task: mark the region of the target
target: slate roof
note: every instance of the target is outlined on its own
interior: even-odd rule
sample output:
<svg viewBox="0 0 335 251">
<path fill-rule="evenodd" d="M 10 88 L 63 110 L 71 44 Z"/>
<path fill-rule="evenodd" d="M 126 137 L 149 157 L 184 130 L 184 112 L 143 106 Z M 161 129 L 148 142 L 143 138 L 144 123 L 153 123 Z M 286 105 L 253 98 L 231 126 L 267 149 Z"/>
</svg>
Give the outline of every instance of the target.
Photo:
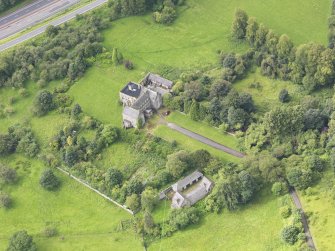
<svg viewBox="0 0 335 251">
<path fill-rule="evenodd" d="M 150 99 L 150 97 L 148 91 L 147 91 L 141 95 L 140 96 L 135 102 L 132 107 L 135 109 L 142 109 L 142 107 L 143 103 L 144 103 L 148 100 L 146 99 Z"/>
<path fill-rule="evenodd" d="M 191 205 L 195 204 L 196 202 L 200 200 L 206 196 L 208 192 L 205 187 L 204 187 L 202 183 L 200 184 L 199 184 L 197 188 L 188 193 L 187 192 L 186 198 L 190 201 Z"/>
<path fill-rule="evenodd" d="M 147 76 L 147 80 L 154 82 L 159 83 L 167 88 L 171 89 L 173 85 L 173 82 L 162 77 L 158 75 L 151 73 L 150 72 Z"/>
<path fill-rule="evenodd" d="M 187 204 L 186 198 L 181 194 L 177 192 L 176 192 L 173 197 L 172 200 L 172 204 L 170 205 L 174 208 L 180 208 L 184 206 L 184 204 Z"/>
<path fill-rule="evenodd" d="M 184 178 L 185 179 L 180 180 L 173 185 L 172 186 L 173 190 L 176 191 L 181 191 L 183 187 L 184 187 L 192 183 L 196 180 L 203 176 L 202 172 L 196 171 L 192 173 Z"/>
<path fill-rule="evenodd" d="M 132 97 L 137 98 L 140 96 L 141 90 L 141 86 L 135 83 L 131 82 L 129 82 L 121 91 L 121 93 L 125 94 Z"/>
</svg>

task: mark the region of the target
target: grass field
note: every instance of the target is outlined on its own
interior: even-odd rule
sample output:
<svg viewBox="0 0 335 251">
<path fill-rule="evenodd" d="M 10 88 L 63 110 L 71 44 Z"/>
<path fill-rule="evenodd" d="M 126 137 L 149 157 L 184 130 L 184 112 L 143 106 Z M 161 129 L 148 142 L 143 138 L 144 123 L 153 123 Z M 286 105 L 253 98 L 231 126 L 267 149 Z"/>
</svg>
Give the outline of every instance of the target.
<svg viewBox="0 0 335 251">
<path fill-rule="evenodd" d="M 310 216 L 309 218 L 311 231 L 317 248 L 321 251 L 328 250 L 333 250 L 334 246 L 335 232 L 334 233 L 335 225 L 335 220 L 334 201 L 333 196 L 335 195 L 330 193 L 331 190 L 334 185 L 334 173 L 332 170 L 328 170 L 317 186 L 313 187 L 310 194 L 300 193 L 303 206 L 306 211 Z"/>
<path fill-rule="evenodd" d="M 149 250 L 177 250 L 175 251 L 190 250 L 198 251 L 207 250 L 242 250 L 269 251 L 267 250 L 278 251 L 294 250 L 296 249 L 283 244 L 280 239 L 280 232 L 284 224 L 279 213 L 279 204 L 278 199 L 274 197 L 269 193 L 264 191 L 261 197 L 249 205 L 236 212 L 224 212 L 221 214 L 212 214 L 205 216 L 203 220 L 198 225 L 189 227 L 185 230 L 176 233 L 171 237 L 155 242 L 149 248 Z M 164 212 L 169 205 L 164 206 L 163 203 L 154 213 L 154 217 L 156 221 L 161 221 L 167 216 L 166 212 Z"/>
<path fill-rule="evenodd" d="M 216 67 L 218 50 L 244 52 L 249 46 L 231 41 L 230 28 L 236 6 L 242 8 L 279 34 L 284 33 L 288 34 L 296 44 L 315 41 L 327 44 L 327 19 L 330 13 L 330 0 L 281 0 L 254 0 L 187 0 L 187 5 L 181 8 L 178 18 L 173 26 L 163 26 L 152 23 L 151 15 L 121 19 L 113 23 L 110 29 L 104 32 L 104 44 L 107 49 L 118 47 L 125 57 L 134 62 L 136 68 L 132 71 L 127 71 L 121 66 L 116 67 L 97 63 L 70 89 L 69 94 L 74 97 L 74 101 L 80 104 L 84 111 L 105 123 L 121 126 L 121 114 L 122 108 L 118 103 L 118 92 L 127 81 L 139 81 L 149 71 L 177 76 L 183 70 Z M 51 193 L 42 190 L 38 184 L 38 178 L 43 167 L 41 162 L 30 160 L 32 166 L 25 170 L 19 170 L 21 179 L 18 185 L 9 188 L 15 202 L 13 209 L 7 211 L 0 209 L 0 251 L 6 247 L 8 237 L 14 232 L 25 227 L 33 236 L 41 250 L 143 250 L 140 240 L 131 232 L 114 232 L 121 218 L 126 220 L 129 216 L 87 189 L 60 174 L 63 185 L 59 192 Z M 267 195 L 239 212 L 207 215 L 200 225 L 192 227 L 173 236 L 153 244 L 149 250 L 202 250 L 204 246 L 211 250 L 292 250 L 280 242 L 278 235 L 283 223 L 279 215 L 277 201 L 271 195 Z M 12 106 L 16 112 L 7 118 L 0 120 L 0 132 L 5 131 L 8 126 L 27 119 L 30 123 L 42 146 L 46 146 L 50 138 L 66 120 L 65 116 L 53 112 L 42 118 L 32 118 L 29 112 L 32 102 L 38 88 L 31 83 L 27 87 L 30 97 L 20 98 Z M 283 88 L 287 88 L 295 99 L 298 92 L 290 83 L 269 80 L 260 76 L 257 71 L 249 74 L 247 79 L 234 84 L 234 88 L 252 93 L 257 107 L 265 107 L 277 102 L 277 93 Z M 326 198 L 318 200 L 303 201 L 309 211 L 319 211 L 319 220 L 322 214 L 329 216 L 323 221 L 317 220 L 311 225 L 318 247 L 329 250 L 335 225 L 333 221 L 332 206 Z M 170 141 L 175 140 L 185 149 L 192 150 L 203 148 L 215 155 L 231 161 L 239 160 L 186 137 L 161 125 L 153 133 Z M 203 124 L 173 114 L 169 119 L 182 126 L 194 130 L 231 147 L 237 147 L 236 142 Z M 114 166 L 124 168 L 134 156 L 127 144 L 117 144 L 103 152 L 102 166 Z M 41 233 L 46 224 L 55 224 L 61 235 L 48 239 L 42 237 Z M 15 89 L 0 89 L 0 103 L 7 105 L 10 97 L 19 95 Z M 263 85 L 263 92 L 248 88 L 250 81 L 260 81 Z M 0 159 L 13 165 L 23 157 L 16 155 L 8 159 Z M 330 234 L 324 235 L 323 224 Z M 165 215 L 160 211 L 156 217 L 161 218 Z M 135 165 L 146 163 L 139 159 Z M 58 82 L 49 84 L 50 90 Z"/>
<path fill-rule="evenodd" d="M 293 84 L 292 82 L 270 79 L 261 75 L 259 67 L 251 72 L 243 79 L 233 84 L 233 86 L 236 90 L 246 92 L 251 94 L 258 112 L 265 112 L 269 110 L 273 106 L 281 104 L 278 97 L 281 90 L 284 89 L 288 90 L 290 97 L 290 102 L 297 102 L 303 93 L 299 89 L 299 85 Z M 258 89 L 249 87 L 251 83 L 259 83 L 261 87 Z"/>
<path fill-rule="evenodd" d="M 12 166 L 16 166 L 17 161 L 21 161 L 25 163 L 30 162 L 30 165 L 24 164 L 18 169 L 19 177 L 19 184 L 11 186 L 4 189 L 10 193 L 14 201 L 13 209 L 8 210 L 0 209 L 0 250 L 5 250 L 9 236 L 18 230 L 25 229 L 33 235 L 39 250 L 136 250 L 142 250 L 140 239 L 132 232 L 117 232 L 116 229 L 122 219 L 131 219 L 130 215 L 76 182 L 65 176 L 57 172 L 56 173 L 61 179 L 62 185 L 60 190 L 55 192 L 48 192 L 41 188 L 39 184 L 39 178 L 44 166 L 40 161 L 30 160 L 17 155 L 4 160 Z M 46 225 L 55 226 L 59 232 L 58 236 L 50 238 L 43 237 L 42 233 Z"/>
<path fill-rule="evenodd" d="M 162 138 L 168 141 L 173 142 L 171 141 L 176 141 L 178 145 L 187 150 L 192 151 L 203 149 L 207 150 L 208 152 L 212 154 L 212 155 L 231 162 L 238 162 L 241 160 L 240 159 L 231 155 L 218 150 L 211 147 L 198 141 L 188 137 L 164 125 L 159 125 L 154 131 L 154 135 Z"/>
<path fill-rule="evenodd" d="M 214 128 L 203 122 L 200 122 L 194 121 L 187 115 L 177 112 L 172 112 L 166 119 L 170 122 L 174 123 L 182 127 L 197 133 L 210 139 L 224 145 L 239 151 L 239 147 L 237 138 L 231 135 L 222 133 L 216 128 Z"/>
<path fill-rule="evenodd" d="M 269 28 L 273 28 L 278 34 L 287 33 L 296 44 L 305 43 L 315 41 L 327 44 L 327 21 L 330 11 L 330 2 L 326 0 L 317 1 L 313 0 L 297 0 L 293 1 L 287 0 L 280 1 L 274 0 L 263 1 L 263 0 L 256 1 L 240 0 L 236 1 L 224 0 L 209 0 L 205 1 L 195 0 L 187 0 L 187 7 L 183 7 L 178 18 L 173 26 L 163 26 L 152 24 L 151 16 L 141 17 L 133 17 L 116 21 L 113 27 L 105 33 L 106 40 L 105 45 L 110 48 L 116 46 L 128 57 L 132 59 L 136 64 L 151 70 L 162 65 L 168 65 L 179 68 L 191 68 L 199 65 L 204 66 L 216 62 L 216 51 L 221 49 L 225 51 L 242 51 L 246 49 L 246 45 L 239 45 L 231 40 L 230 30 L 234 12 L 237 7 L 243 8 L 252 16 L 257 17 L 260 22 L 264 22 Z"/>
</svg>

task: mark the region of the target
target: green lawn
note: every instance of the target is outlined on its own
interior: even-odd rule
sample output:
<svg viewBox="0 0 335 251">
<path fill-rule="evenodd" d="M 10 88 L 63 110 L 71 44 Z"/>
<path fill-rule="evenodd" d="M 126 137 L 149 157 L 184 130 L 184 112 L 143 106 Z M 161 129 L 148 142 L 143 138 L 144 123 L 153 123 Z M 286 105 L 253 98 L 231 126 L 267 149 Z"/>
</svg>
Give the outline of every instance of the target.
<svg viewBox="0 0 335 251">
<path fill-rule="evenodd" d="M 322 179 L 319 184 L 312 188 L 312 194 L 308 195 L 304 193 L 299 193 L 304 208 L 307 214 L 312 214 L 309 218 L 310 224 L 310 228 L 316 245 L 318 250 L 322 251 L 327 250 L 333 250 L 334 246 L 335 232 L 335 225 L 334 196 L 330 191 L 334 185 L 334 174 L 333 170 L 328 170 L 324 175 Z"/>
<path fill-rule="evenodd" d="M 297 250 L 283 244 L 280 239 L 280 232 L 285 223 L 281 218 L 279 212 L 279 201 L 269 193 L 264 191 L 259 199 L 242 209 L 235 212 L 224 212 L 221 214 L 210 214 L 205 216 L 198 225 L 192 226 L 182 231 L 175 233 L 172 237 L 166 238 L 156 242 L 149 246 L 149 250 L 173 250 L 177 251 L 188 250 L 200 251 L 205 250 L 235 250 L 233 251 L 244 250 L 266 251 L 270 250 L 275 251 Z M 158 209 L 154 212 L 154 220 L 161 221 L 168 215 L 167 211 L 170 207 L 168 201 L 165 206 L 163 201 Z"/>
<path fill-rule="evenodd" d="M 238 44 L 231 40 L 230 29 L 235 8 L 240 7 L 278 33 L 287 33 L 296 44 L 315 41 L 327 44 L 327 19 L 330 13 L 330 0 L 298 0 L 254 0 L 186 0 L 187 5 L 181 8 L 175 24 L 168 26 L 154 24 L 150 15 L 126 18 L 116 21 L 104 33 L 106 48 L 118 47 L 125 57 L 135 63 L 134 71 L 126 71 L 123 66 L 118 67 L 96 63 L 68 92 L 82 107 L 85 113 L 95 117 L 105 123 L 121 126 L 121 114 L 122 108 L 118 103 L 118 92 L 129 81 L 139 81 L 149 71 L 167 74 L 178 78 L 181 71 L 199 68 L 209 68 L 217 66 L 217 50 L 243 52 L 249 48 L 246 44 Z M 0 251 L 6 247 L 8 237 L 14 232 L 24 228 L 33 234 L 40 250 L 142 250 L 141 241 L 131 232 L 116 233 L 115 228 L 121 219 L 126 219 L 130 216 L 80 185 L 59 173 L 63 184 L 60 191 L 52 193 L 42 190 L 38 184 L 38 179 L 43 166 L 39 161 L 30 160 L 31 166 L 26 171 L 20 170 L 20 183 L 8 189 L 15 201 L 13 209 L 7 211 L 0 209 Z M 268 195 L 244 209 L 234 213 L 212 214 L 205 217 L 201 224 L 176 234 L 172 237 L 153 244 L 150 250 L 204 250 L 234 250 L 291 250 L 281 244 L 278 235 L 283 224 L 278 213 L 277 200 Z M 25 120 L 29 121 L 42 147 L 46 146 L 51 138 L 67 120 L 66 116 L 53 112 L 42 118 L 31 118 L 30 109 L 34 97 L 38 89 L 32 82 L 27 85 L 30 97 L 20 98 L 12 106 L 16 112 L 7 118 L 0 120 L 0 132 L 4 132 L 8 126 Z M 249 75 L 247 79 L 236 83 L 234 87 L 252 94 L 257 106 L 261 108 L 278 102 L 277 95 L 282 88 L 287 88 L 295 99 L 299 92 L 291 83 L 270 80 L 262 77 L 256 72 Z M 315 220 L 311 227 L 318 246 L 329 250 L 334 226 L 331 202 L 322 199 L 322 206 L 317 201 L 304 202 L 309 211 L 318 210 L 328 216 L 326 224 L 327 234 L 322 229 L 324 221 Z M 206 149 L 214 155 L 230 161 L 238 161 L 238 159 L 189 138 L 164 126 L 159 126 L 153 133 L 170 141 L 175 140 L 187 150 Z M 224 135 L 202 123 L 196 123 L 180 115 L 173 114 L 169 119 L 180 125 L 193 130 L 233 148 L 238 148 L 234 139 Z M 117 144 L 103 152 L 100 164 L 104 167 L 115 166 L 123 169 L 134 156 L 130 148 L 125 144 Z M 59 236 L 49 239 L 42 237 L 41 233 L 46 223 L 56 225 L 60 232 Z M 6 106 L 10 97 L 18 96 L 17 90 L 0 88 L 0 102 Z M 248 88 L 249 82 L 256 80 L 263 84 L 263 92 Z M 13 165 L 23 157 L 16 155 L 8 159 L 0 159 Z M 137 156 L 133 167 L 144 166 L 145 162 Z M 160 219 L 165 217 L 165 213 L 155 216 Z M 48 84 L 50 89 L 60 82 Z"/>
<path fill-rule="evenodd" d="M 317 1 L 313 0 L 285 0 L 281 1 L 273 0 L 264 1 L 234 0 L 209 0 L 205 1 L 195 0 L 186 0 L 186 7 L 182 8 L 176 21 L 172 26 L 163 26 L 154 24 L 150 15 L 143 17 L 132 17 L 116 21 L 111 29 L 105 32 L 105 45 L 109 48 L 116 46 L 128 57 L 144 69 L 152 70 L 163 65 L 168 65 L 173 67 L 190 69 L 197 66 L 204 66 L 216 62 L 216 51 L 220 50 L 241 52 L 246 49 L 247 45 L 239 45 L 232 41 L 230 30 L 234 12 L 237 7 L 245 9 L 251 16 L 255 16 L 260 22 L 264 22 L 269 28 L 273 28 L 278 34 L 287 33 L 296 44 L 305 43 L 312 41 L 327 43 L 327 20 L 330 13 L 330 2 L 326 0 Z"/>
<path fill-rule="evenodd" d="M 227 134 L 222 133 L 216 128 L 212 127 L 207 124 L 203 122 L 200 122 L 194 121 L 187 115 L 185 115 L 179 112 L 173 112 L 167 117 L 166 118 L 167 121 L 174 123 L 182 127 L 197 133 L 210 139 L 228 147 L 232 148 L 236 150 L 239 150 L 238 140 L 234 136 Z"/>
<path fill-rule="evenodd" d="M 279 94 L 282 89 L 287 89 L 292 100 L 289 102 L 297 102 L 302 94 L 299 90 L 299 85 L 293 84 L 292 82 L 270 79 L 261 75 L 259 67 L 252 72 L 251 72 L 243 79 L 233 84 L 233 86 L 236 90 L 246 92 L 251 94 L 254 101 L 256 107 L 259 112 L 265 112 L 269 110 L 273 106 L 281 104 L 279 100 Z M 249 85 L 256 82 L 260 83 L 261 87 L 259 89 L 253 88 Z"/>
<path fill-rule="evenodd" d="M 231 155 L 211 147 L 198 141 L 191 138 L 171 129 L 168 127 L 164 125 L 160 125 L 153 131 L 154 135 L 162 138 L 168 141 L 173 142 L 171 141 L 176 141 L 178 145 L 187 150 L 192 151 L 203 149 L 207 150 L 209 152 L 213 155 L 227 161 L 232 162 L 238 162 L 241 160 L 240 159 Z"/>
<path fill-rule="evenodd" d="M 61 178 L 62 185 L 60 190 L 55 192 L 49 192 L 42 189 L 39 184 L 39 178 L 40 174 L 43 169 L 43 165 L 40 161 L 29 160 L 18 155 L 15 155 L 8 159 L 1 159 L 14 167 L 17 161 L 28 161 L 32 164 L 24 168 L 22 167 L 18 169 L 20 179 L 17 185 L 9 186 L 4 189 L 10 193 L 14 201 L 13 208 L 8 210 L 0 209 L 0 250 L 4 250 L 7 244 L 8 239 L 14 232 L 25 228 L 33 236 L 40 250 L 142 250 L 140 239 L 132 231 L 122 232 L 116 232 L 121 219 L 130 219 L 131 215 L 107 201 L 80 184 L 56 171 L 57 176 Z M 42 232 L 46 225 L 50 225 L 54 226 L 58 229 L 59 235 L 52 238 L 47 238 L 43 237 Z"/>
</svg>

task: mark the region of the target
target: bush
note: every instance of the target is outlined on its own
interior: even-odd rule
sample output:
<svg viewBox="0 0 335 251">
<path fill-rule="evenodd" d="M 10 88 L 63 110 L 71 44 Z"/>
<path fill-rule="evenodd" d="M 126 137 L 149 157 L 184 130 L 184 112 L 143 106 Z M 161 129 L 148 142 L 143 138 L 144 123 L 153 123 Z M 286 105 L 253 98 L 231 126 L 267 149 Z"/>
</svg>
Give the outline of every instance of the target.
<svg viewBox="0 0 335 251">
<path fill-rule="evenodd" d="M 126 206 L 131 210 L 134 212 L 138 211 L 138 209 L 139 211 L 141 206 L 140 202 L 140 198 L 139 195 L 135 194 L 133 194 L 129 196 L 126 199 Z"/>
<path fill-rule="evenodd" d="M 35 98 L 33 105 L 33 111 L 34 115 L 38 116 L 42 116 L 46 114 L 46 113 L 54 108 L 53 98 L 52 94 L 48 91 L 47 90 L 43 90 L 39 92 Z"/>
<path fill-rule="evenodd" d="M 112 188 L 116 186 L 121 186 L 121 185 L 123 181 L 123 175 L 120 170 L 113 168 L 111 168 L 106 172 L 105 179 L 108 185 Z"/>
<path fill-rule="evenodd" d="M 56 228 L 51 226 L 47 226 L 43 231 L 44 236 L 47 237 L 53 237 L 57 235 L 58 233 L 57 229 Z"/>
<path fill-rule="evenodd" d="M 124 63 L 125 68 L 129 70 L 135 69 L 134 68 L 134 67 L 133 63 L 129 60 L 125 60 Z"/>
<path fill-rule="evenodd" d="M 37 249 L 32 237 L 24 230 L 20 231 L 19 231 L 13 234 L 9 241 L 9 245 L 7 249 L 7 251 L 36 251 Z"/>
<path fill-rule="evenodd" d="M 17 175 L 15 170 L 1 164 L 0 165 L 0 181 L 2 181 L 4 183 L 10 184 L 15 183 L 16 179 L 17 179 Z"/>
<path fill-rule="evenodd" d="M 279 98 L 280 102 L 285 103 L 289 101 L 290 99 L 290 97 L 288 91 L 286 89 L 282 89 L 279 94 Z"/>
<path fill-rule="evenodd" d="M 5 193 L 1 192 L 0 195 L 0 208 L 2 207 L 4 208 L 8 208 L 6 209 L 10 208 L 10 207 L 12 203 L 12 201 L 9 195 Z"/>
<path fill-rule="evenodd" d="M 297 226 L 290 225 L 292 226 L 286 226 L 282 231 L 281 236 L 283 241 L 291 245 L 295 244 L 297 242 L 299 233 L 300 233 L 299 228 L 295 227 Z"/>
<path fill-rule="evenodd" d="M 280 213 L 283 218 L 287 218 L 291 215 L 292 211 L 290 207 L 288 206 L 284 206 L 280 208 Z"/>
<path fill-rule="evenodd" d="M 54 190 L 58 188 L 60 184 L 60 182 L 58 178 L 56 177 L 51 169 L 48 169 L 43 172 L 41 177 L 40 180 L 40 184 L 44 189 L 49 190 Z"/>
<path fill-rule="evenodd" d="M 288 191 L 288 189 L 286 183 L 282 182 L 276 182 L 272 185 L 272 189 L 271 190 L 273 194 L 277 196 L 281 196 L 287 193 Z"/>
<path fill-rule="evenodd" d="M 170 213 L 168 222 L 171 228 L 175 231 L 181 229 L 183 229 L 188 226 L 188 225 L 197 223 L 200 219 L 200 215 L 199 210 L 193 207 L 185 207 L 187 208 L 177 209 L 173 209 Z"/>
</svg>

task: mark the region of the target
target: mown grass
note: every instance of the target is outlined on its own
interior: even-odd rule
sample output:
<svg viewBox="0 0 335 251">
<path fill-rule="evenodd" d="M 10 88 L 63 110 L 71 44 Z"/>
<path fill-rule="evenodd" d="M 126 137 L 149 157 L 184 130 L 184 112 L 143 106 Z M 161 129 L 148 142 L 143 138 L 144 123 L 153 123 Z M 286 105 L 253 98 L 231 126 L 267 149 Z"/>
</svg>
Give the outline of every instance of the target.
<svg viewBox="0 0 335 251">
<path fill-rule="evenodd" d="M 280 238 L 280 232 L 285 223 L 281 218 L 279 212 L 279 201 L 271 193 L 264 190 L 261 195 L 255 201 L 239 210 L 234 212 L 225 211 L 220 214 L 210 214 L 205 216 L 203 220 L 197 225 L 186 228 L 186 229 L 176 233 L 171 237 L 166 238 L 153 243 L 149 246 L 149 250 L 193 250 L 197 251 L 208 250 L 253 250 L 257 251 L 278 250 L 278 251 L 295 250 L 295 248 L 283 244 Z M 161 222 L 168 216 L 169 204 L 168 202 L 163 201 L 159 207 L 154 213 L 154 219 Z"/>
<path fill-rule="evenodd" d="M 299 99 L 303 94 L 299 85 L 293 83 L 288 81 L 284 81 L 273 79 L 271 79 L 261 75 L 260 68 L 255 68 L 243 79 L 233 84 L 233 88 L 239 91 L 244 92 L 251 94 L 258 112 L 265 112 L 272 108 L 271 107 L 282 104 L 279 100 L 279 94 L 282 89 L 288 90 L 290 97 L 290 102 L 298 102 Z M 260 88 L 254 88 L 250 85 L 254 83 L 260 83 Z"/>
<path fill-rule="evenodd" d="M 128 250 L 141 250 L 141 244 L 140 239 L 136 236 L 132 230 L 125 232 L 118 232 L 117 229 L 121 220 L 130 219 L 132 216 L 71 179 L 68 177 L 56 171 L 57 176 L 61 179 L 62 185 L 59 191 L 50 192 L 43 189 L 39 184 L 39 177 L 44 167 L 42 163 L 36 160 L 30 160 L 18 155 L 15 155 L 1 161 L 15 167 L 19 160 L 25 163 L 18 168 L 19 178 L 18 184 L 5 187 L 5 191 L 9 192 L 13 199 L 14 203 L 12 208 L 7 210 L 0 209 L 0 250 L 4 250 L 7 244 L 8 238 L 15 232 L 22 229 L 26 229 L 29 233 L 33 235 L 39 250 Z M 56 227 L 59 233 L 56 237 L 48 238 L 44 237 L 42 233 L 46 225 Z"/>
<path fill-rule="evenodd" d="M 239 151 L 239 146 L 237 138 L 232 135 L 220 132 L 218 128 L 215 128 L 210 126 L 204 122 L 193 121 L 188 115 L 185 115 L 179 112 L 173 112 L 167 117 L 166 118 L 167 121 L 174 123 L 182 127 L 197 133 L 221 144 Z"/>
<path fill-rule="evenodd" d="M 320 182 L 314 187 L 313 187 L 309 193 L 299 193 L 302 204 L 306 212 L 309 217 L 309 223 L 310 229 L 316 245 L 317 249 L 321 251 L 326 250 L 333 250 L 334 246 L 335 232 L 334 233 L 335 226 L 334 195 L 331 191 L 332 191 L 334 183 L 334 174 L 333 170 L 328 170 L 324 175 Z"/>
<path fill-rule="evenodd" d="M 193 139 L 167 127 L 167 126 L 163 125 L 159 125 L 153 132 L 154 135 L 162 138 L 170 142 L 175 141 L 176 141 L 179 146 L 187 150 L 192 151 L 203 149 L 206 150 L 214 156 L 218 157 L 224 160 L 231 162 L 238 162 L 241 160 L 240 159 L 231 155 L 216 149 L 212 147 Z"/>
<path fill-rule="evenodd" d="M 150 15 L 122 19 L 115 22 L 104 33 L 106 48 L 118 47 L 125 57 L 134 62 L 136 68 L 132 71 L 127 71 L 121 66 L 106 65 L 97 63 L 68 91 L 82 107 L 84 112 L 97 118 L 105 123 L 121 126 L 121 114 L 122 108 L 118 103 L 118 92 L 127 81 L 139 81 L 148 71 L 163 73 L 178 77 L 181 71 L 216 67 L 218 50 L 243 52 L 249 48 L 246 44 L 236 42 L 231 39 L 230 28 L 236 6 L 242 8 L 279 34 L 284 33 L 288 34 L 296 44 L 315 41 L 327 44 L 327 18 L 330 13 L 330 2 L 325 0 L 281 0 L 256 1 L 240 0 L 186 0 L 187 5 L 180 9 L 178 18 L 172 26 L 163 26 L 154 24 Z M 32 164 L 27 172 L 19 172 L 22 179 L 19 184 L 9 189 L 15 201 L 14 206 L 10 211 L 0 210 L 0 249 L 4 249 L 8 238 L 15 231 L 25 228 L 32 234 L 41 250 L 138 250 L 142 249 L 140 242 L 132 233 L 116 233 L 112 231 L 121 218 L 129 218 L 126 214 L 80 185 L 60 174 L 63 185 L 60 191 L 53 193 L 46 192 L 39 187 L 38 178 L 43 166 L 39 161 L 30 160 Z M 208 216 L 198 225 L 176 234 L 172 237 L 153 244 L 150 250 L 204 250 L 243 250 L 291 250 L 279 242 L 278 237 L 282 222 L 279 216 L 276 200 L 268 194 L 241 211 Z M 0 119 L 0 132 L 4 132 L 8 126 L 26 119 L 30 122 L 42 146 L 46 146 L 50 138 L 66 120 L 66 116 L 53 112 L 42 118 L 32 118 L 29 110 L 38 88 L 32 83 L 26 86 L 31 96 L 20 99 L 12 105 L 15 110 L 14 114 L 5 119 Z M 253 93 L 256 106 L 266 106 L 277 102 L 277 93 L 282 88 L 282 84 L 272 85 L 275 81 L 261 78 L 257 73 L 234 85 L 237 89 Z M 194 150 L 203 148 L 215 155 L 231 161 L 239 161 L 232 157 L 186 137 L 164 126 L 159 126 L 154 133 L 168 140 L 176 140 L 184 149 Z M 133 155 L 127 145 L 118 144 L 104 151 L 100 165 L 124 167 Z M 41 231 L 48 222 L 57 226 L 60 236 L 48 239 L 41 236 Z M 7 103 L 10 96 L 18 96 L 17 90 L 7 89 L 0 89 L 0 103 Z M 248 88 L 249 80 L 260 79 L 264 84 L 262 94 Z M 320 222 L 318 226 L 311 229 L 316 235 L 316 241 L 319 246 L 318 238 L 331 244 L 331 236 L 324 237 Z M 16 155 L 8 159 L 0 159 L 13 164 L 23 157 Z M 331 215 L 331 206 L 324 202 L 325 212 Z M 290 83 L 284 83 L 285 87 L 295 94 Z M 212 132 L 205 132 L 208 137 L 215 137 L 214 128 Z M 189 121 L 180 119 L 179 123 L 189 126 Z M 328 233 L 332 233 L 332 223 L 327 228 Z M 319 206 L 310 204 L 311 211 Z M 262 97 L 270 98 L 267 103 Z M 159 218 L 165 217 L 163 213 Z"/>
</svg>

